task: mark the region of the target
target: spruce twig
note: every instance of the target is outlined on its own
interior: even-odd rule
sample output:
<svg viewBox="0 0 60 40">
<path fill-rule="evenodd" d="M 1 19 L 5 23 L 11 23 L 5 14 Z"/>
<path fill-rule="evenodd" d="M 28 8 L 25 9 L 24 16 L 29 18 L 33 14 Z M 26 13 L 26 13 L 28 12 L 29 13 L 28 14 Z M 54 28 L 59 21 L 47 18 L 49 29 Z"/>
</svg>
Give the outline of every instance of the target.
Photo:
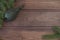
<svg viewBox="0 0 60 40">
<path fill-rule="evenodd" d="M 6 10 L 12 8 L 14 4 L 14 0 L 0 0 L 0 28 L 1 28 L 3 24 L 5 12 L 8 11 Z M 7 3 L 7 1 L 8 1 L 8 2 Z"/>
<path fill-rule="evenodd" d="M 54 33 L 55 34 L 45 35 L 42 36 L 44 40 L 45 39 L 50 40 L 55 39 L 59 39 L 60 37 L 60 28 L 56 26 L 52 27 L 52 29 Z"/>
</svg>

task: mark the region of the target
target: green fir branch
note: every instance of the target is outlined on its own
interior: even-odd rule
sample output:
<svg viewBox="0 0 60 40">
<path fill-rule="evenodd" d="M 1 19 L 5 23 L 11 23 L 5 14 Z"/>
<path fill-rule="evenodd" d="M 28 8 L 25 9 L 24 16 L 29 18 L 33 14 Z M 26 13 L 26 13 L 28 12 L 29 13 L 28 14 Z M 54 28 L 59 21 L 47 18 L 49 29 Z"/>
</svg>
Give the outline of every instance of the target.
<svg viewBox="0 0 60 40">
<path fill-rule="evenodd" d="M 52 28 L 52 29 L 54 33 L 54 34 L 47 35 L 43 35 L 42 38 L 45 39 L 50 40 L 55 39 L 59 39 L 60 37 L 60 28 L 56 26 L 55 26 L 53 27 Z"/>
</svg>

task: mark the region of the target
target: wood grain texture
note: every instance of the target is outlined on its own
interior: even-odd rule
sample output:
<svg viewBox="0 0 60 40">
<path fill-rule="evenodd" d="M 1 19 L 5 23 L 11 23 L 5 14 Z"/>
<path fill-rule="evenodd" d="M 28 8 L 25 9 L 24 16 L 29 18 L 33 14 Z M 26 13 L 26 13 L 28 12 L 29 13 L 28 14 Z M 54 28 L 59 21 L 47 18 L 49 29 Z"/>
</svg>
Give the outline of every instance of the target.
<svg viewBox="0 0 60 40">
<path fill-rule="evenodd" d="M 60 1 L 58 0 L 26 0 L 24 1 L 25 5 L 25 9 L 60 9 Z"/>
<path fill-rule="evenodd" d="M 23 4 L 24 3 L 25 7 L 24 8 L 19 14 L 18 16 L 14 21 L 10 22 L 4 22 L 3 30 L 2 28 L 0 31 L 0 37 L 1 35 L 4 40 L 42 40 L 42 35 L 48 34 L 52 34 L 53 33 L 51 29 L 52 26 L 60 26 L 60 0 L 23 0 L 23 2 L 23 3 L 22 2 L 21 0 L 19 0 L 19 2 L 17 2 L 16 6 L 20 6 L 19 5 Z M 41 11 L 41 9 L 42 9 L 42 10 Z M 47 9 L 48 9 L 48 10 L 47 11 Z M 50 9 L 51 9 L 51 10 L 50 11 Z M 53 10 L 52 11 L 52 9 L 53 9 Z M 18 0 L 17 0 L 17 1 L 18 1 Z"/>
</svg>

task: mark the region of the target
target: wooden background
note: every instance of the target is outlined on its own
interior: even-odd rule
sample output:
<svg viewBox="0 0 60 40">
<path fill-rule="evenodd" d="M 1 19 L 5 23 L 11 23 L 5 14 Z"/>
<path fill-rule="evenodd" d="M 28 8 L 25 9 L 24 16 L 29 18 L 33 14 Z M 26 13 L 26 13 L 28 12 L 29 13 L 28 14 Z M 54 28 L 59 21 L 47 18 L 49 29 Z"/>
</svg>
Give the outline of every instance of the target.
<svg viewBox="0 0 60 40">
<path fill-rule="evenodd" d="M 60 9 L 60 0 L 24 0 L 25 5 L 25 9 Z"/>
<path fill-rule="evenodd" d="M 10 22 L 4 22 L 4 26 L 3 29 L 0 30 L 0 36 L 5 40 L 42 40 L 41 37 L 42 39 L 42 35 L 48 34 L 52 34 L 53 33 L 51 29 L 51 26 L 60 26 L 60 10 L 59 12 L 60 8 L 60 0 L 17 0 L 16 5 L 17 6 L 22 5 L 20 4 L 24 4 L 25 5 L 24 9 L 20 12 L 18 16 L 14 21 Z M 55 9 L 52 11 L 50 9 L 51 9 Z M 40 10 L 43 9 L 43 11 Z M 47 8 L 48 10 L 46 10 Z M 48 11 L 49 9 L 50 11 Z M 59 10 L 58 11 L 58 9 L 59 9 Z M 56 13 L 56 11 L 57 11 L 57 12 Z M 50 30 L 49 31 L 49 29 L 50 29 Z"/>
</svg>

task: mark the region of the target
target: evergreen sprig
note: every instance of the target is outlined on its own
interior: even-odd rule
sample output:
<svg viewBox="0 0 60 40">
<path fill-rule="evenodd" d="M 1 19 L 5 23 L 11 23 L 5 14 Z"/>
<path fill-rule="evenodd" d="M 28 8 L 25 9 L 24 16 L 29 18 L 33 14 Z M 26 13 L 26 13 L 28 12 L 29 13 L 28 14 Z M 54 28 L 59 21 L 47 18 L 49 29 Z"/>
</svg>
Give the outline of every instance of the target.
<svg viewBox="0 0 60 40">
<path fill-rule="evenodd" d="M 0 29 L 2 27 L 3 23 L 4 16 L 6 11 L 7 11 L 7 9 L 13 8 L 14 2 L 16 0 L 0 0 Z"/>
<path fill-rule="evenodd" d="M 55 39 L 59 39 L 60 37 L 60 28 L 56 26 L 52 27 L 52 29 L 54 33 L 54 34 L 47 35 L 43 35 L 43 39 L 50 40 Z"/>
</svg>

